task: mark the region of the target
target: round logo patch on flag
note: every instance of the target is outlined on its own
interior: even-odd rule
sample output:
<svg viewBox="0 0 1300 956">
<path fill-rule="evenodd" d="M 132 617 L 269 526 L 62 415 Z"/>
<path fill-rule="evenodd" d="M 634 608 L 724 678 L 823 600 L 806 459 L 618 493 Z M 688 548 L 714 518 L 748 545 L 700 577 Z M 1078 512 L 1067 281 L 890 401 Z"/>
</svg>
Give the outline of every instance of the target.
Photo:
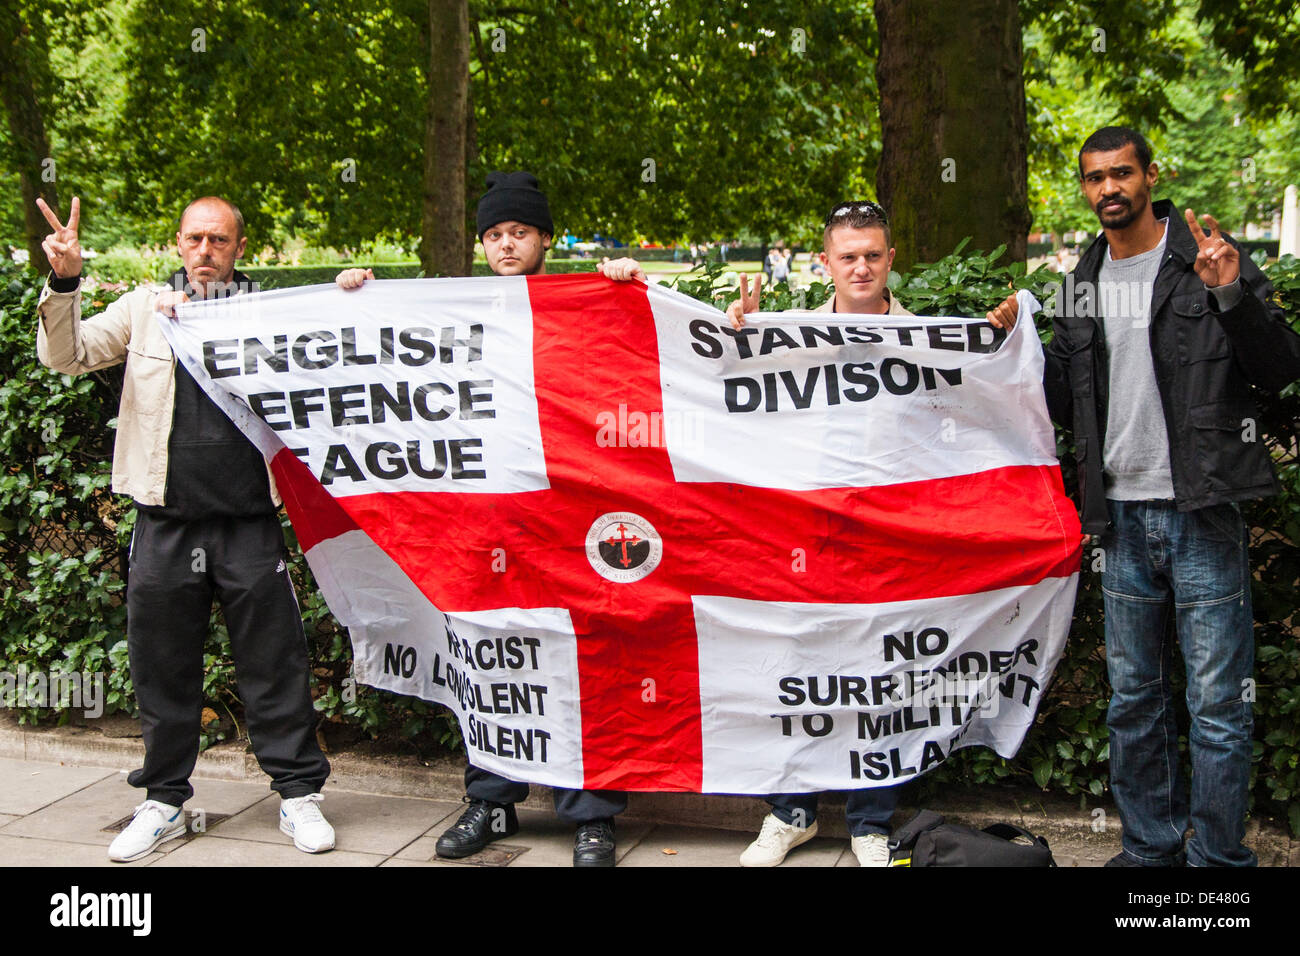
<svg viewBox="0 0 1300 956">
<path fill-rule="evenodd" d="M 626 511 L 603 514 L 592 525 L 586 537 L 586 554 L 594 570 L 608 580 L 620 583 L 635 582 L 648 576 L 658 565 L 662 557 L 662 542 L 655 528 L 641 516 Z"/>
</svg>

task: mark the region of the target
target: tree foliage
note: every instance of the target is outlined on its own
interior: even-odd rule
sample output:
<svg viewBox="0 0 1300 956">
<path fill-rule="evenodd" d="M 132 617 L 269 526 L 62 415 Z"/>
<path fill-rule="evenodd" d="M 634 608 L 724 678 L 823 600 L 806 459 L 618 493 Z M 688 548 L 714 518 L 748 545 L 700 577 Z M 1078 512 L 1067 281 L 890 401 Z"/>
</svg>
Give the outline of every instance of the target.
<svg viewBox="0 0 1300 956">
<path fill-rule="evenodd" d="M 652 4 L 621 0 L 615 3 L 567 2 L 534 4 L 535 13 L 493 18 L 490 8 L 480 10 L 474 85 L 480 168 L 529 168 L 541 174 L 558 218 L 570 231 L 661 240 L 733 236 L 745 231 L 767 237 L 791 231 L 811 235 L 820 216 L 845 194 L 869 193 L 879 146 L 874 79 L 875 31 L 867 4 L 846 2 L 792 3 L 707 2 L 683 0 Z M 500 52 L 492 52 L 492 30 L 500 30 Z"/>
<path fill-rule="evenodd" d="M 876 68 L 880 53 L 874 5 L 867 0 L 729 1 L 468 0 L 471 80 L 465 212 L 469 216 L 489 168 L 531 168 L 550 194 L 558 226 L 578 234 L 664 241 L 736 236 L 815 240 L 819 215 L 841 198 L 873 196 L 882 148 Z M 256 250 L 296 235 L 318 245 L 349 246 L 384 238 L 412 247 L 422 234 L 430 64 L 442 48 L 430 40 L 429 3 L 395 0 L 361 7 L 343 0 L 178 0 L 164 5 L 140 0 L 7 0 L 48 50 L 37 91 L 62 194 L 85 198 L 84 241 L 90 246 L 168 242 L 185 201 L 203 191 L 228 195 L 244 209 Z M 1092 228 L 1073 178 L 1074 153 L 1083 136 L 1102 123 L 1124 121 L 1150 132 L 1162 155 L 1179 154 L 1177 189 L 1231 199 L 1225 221 L 1266 214 L 1270 197 L 1296 167 L 1296 110 L 1295 12 L 1286 0 L 1267 0 L 1241 8 L 1214 0 L 1019 0 L 1028 109 L 1029 196 L 1036 229 Z M 0 127 L 0 237 L 16 242 L 23 232 L 14 138 L 7 122 Z M 1254 185 L 1227 196 L 1228 178 L 1243 182 L 1244 158 L 1255 158 Z M 982 56 L 947 57 L 951 68 L 992 69 L 985 49 Z M 934 217 L 919 193 L 917 215 Z"/>
</svg>

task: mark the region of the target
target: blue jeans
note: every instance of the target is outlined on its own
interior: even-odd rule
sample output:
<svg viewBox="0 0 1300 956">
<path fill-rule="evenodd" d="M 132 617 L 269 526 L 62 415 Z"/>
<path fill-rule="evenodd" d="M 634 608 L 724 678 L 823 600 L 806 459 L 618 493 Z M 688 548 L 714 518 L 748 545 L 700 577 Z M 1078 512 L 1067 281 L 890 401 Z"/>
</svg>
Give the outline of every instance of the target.
<svg viewBox="0 0 1300 956">
<path fill-rule="evenodd" d="M 891 834 L 890 821 L 898 802 L 901 785 L 848 791 L 845 810 L 850 836 L 863 836 L 874 833 Z M 806 827 L 815 822 L 820 793 L 805 793 L 772 795 L 767 799 L 773 809 L 773 814 L 783 823 Z"/>
<path fill-rule="evenodd" d="M 1110 501 L 1111 529 L 1102 536 L 1106 657 L 1112 692 L 1108 715 L 1111 786 L 1123 827 L 1123 854 L 1134 862 L 1149 866 L 1178 865 L 1184 861 L 1183 838 L 1190 822 L 1195 832 L 1184 850 L 1189 865 L 1249 866 L 1258 863 L 1254 853 L 1243 845 L 1252 749 L 1252 706 L 1245 691 L 1254 669 L 1254 639 L 1246 529 L 1239 510 L 1230 503 L 1179 513 L 1171 501 Z M 1192 774 L 1190 804 L 1178 770 L 1178 737 L 1169 678 L 1172 656 L 1169 623 L 1171 610 L 1186 669 Z"/>
</svg>

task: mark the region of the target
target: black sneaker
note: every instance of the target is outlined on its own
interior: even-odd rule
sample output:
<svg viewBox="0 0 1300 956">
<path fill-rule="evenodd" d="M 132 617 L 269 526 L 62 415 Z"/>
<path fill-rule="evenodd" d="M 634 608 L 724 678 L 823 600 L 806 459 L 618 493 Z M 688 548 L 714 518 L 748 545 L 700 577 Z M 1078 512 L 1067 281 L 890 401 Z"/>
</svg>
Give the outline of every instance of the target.
<svg viewBox="0 0 1300 956">
<path fill-rule="evenodd" d="M 616 846 L 613 819 L 605 819 L 586 822 L 578 826 L 575 835 L 573 857 L 573 867 L 614 867 Z"/>
<path fill-rule="evenodd" d="M 516 834 L 518 830 L 516 811 L 512 804 L 504 805 L 482 800 L 468 800 L 468 806 L 457 822 L 439 837 L 436 844 L 436 855 L 442 858 L 455 859 L 464 858 L 480 851 L 491 842 Z"/>
</svg>

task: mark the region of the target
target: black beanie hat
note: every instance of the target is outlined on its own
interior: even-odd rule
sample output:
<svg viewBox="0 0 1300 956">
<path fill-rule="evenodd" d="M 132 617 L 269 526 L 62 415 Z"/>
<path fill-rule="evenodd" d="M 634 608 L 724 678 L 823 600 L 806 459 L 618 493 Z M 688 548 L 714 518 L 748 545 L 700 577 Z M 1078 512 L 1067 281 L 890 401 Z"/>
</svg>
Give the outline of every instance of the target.
<svg viewBox="0 0 1300 956">
<path fill-rule="evenodd" d="M 523 171 L 508 173 L 496 171 L 489 174 L 486 179 L 488 190 L 478 200 L 476 215 L 477 232 L 480 239 L 489 228 L 501 222 L 514 221 L 534 226 L 551 236 L 555 232 L 546 197 L 540 190 L 537 178 L 533 174 Z"/>
</svg>

